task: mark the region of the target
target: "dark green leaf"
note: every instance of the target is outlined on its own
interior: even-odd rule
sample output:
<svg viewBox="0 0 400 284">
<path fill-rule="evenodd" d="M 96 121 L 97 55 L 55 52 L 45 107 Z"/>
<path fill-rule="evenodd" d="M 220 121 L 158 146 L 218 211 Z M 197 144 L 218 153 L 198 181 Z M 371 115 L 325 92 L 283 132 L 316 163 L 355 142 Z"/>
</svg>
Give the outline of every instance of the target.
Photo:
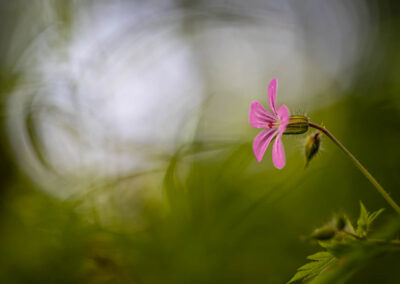
<svg viewBox="0 0 400 284">
<path fill-rule="evenodd" d="M 313 261 L 306 264 L 300 267 L 297 272 L 290 280 L 288 283 L 292 283 L 299 280 L 303 279 L 305 280 L 313 278 L 319 275 L 325 270 L 336 263 L 336 259 L 333 255 L 328 252 L 319 252 L 315 254 L 308 256 L 307 258 Z"/>
</svg>

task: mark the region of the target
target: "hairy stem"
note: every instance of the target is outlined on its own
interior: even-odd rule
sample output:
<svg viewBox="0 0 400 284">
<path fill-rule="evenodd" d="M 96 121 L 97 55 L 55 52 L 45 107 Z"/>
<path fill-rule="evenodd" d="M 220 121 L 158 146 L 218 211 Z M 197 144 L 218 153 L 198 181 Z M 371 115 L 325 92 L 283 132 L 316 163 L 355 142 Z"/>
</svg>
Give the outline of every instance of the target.
<svg viewBox="0 0 400 284">
<path fill-rule="evenodd" d="M 392 240 L 390 241 L 382 239 L 368 239 L 370 238 L 366 239 L 368 241 L 372 243 L 381 244 L 389 244 L 395 246 L 400 246 L 400 240 Z"/>
<path fill-rule="evenodd" d="M 395 240 L 376 239 L 366 238 L 359 237 L 359 236 L 350 232 L 344 231 L 340 231 L 358 240 L 363 240 L 372 243 L 386 245 L 392 245 L 392 246 L 400 248 L 400 240 L 395 239 Z"/>
<path fill-rule="evenodd" d="M 319 130 L 325 134 L 327 136 L 346 154 L 353 162 L 356 166 L 364 175 L 374 186 L 382 196 L 392 207 L 396 212 L 400 214 L 400 209 L 399 205 L 395 202 L 385 190 L 378 182 L 369 172 L 358 160 L 350 151 L 325 128 L 316 124 L 310 122 L 309 125 L 311 127 Z"/>
</svg>

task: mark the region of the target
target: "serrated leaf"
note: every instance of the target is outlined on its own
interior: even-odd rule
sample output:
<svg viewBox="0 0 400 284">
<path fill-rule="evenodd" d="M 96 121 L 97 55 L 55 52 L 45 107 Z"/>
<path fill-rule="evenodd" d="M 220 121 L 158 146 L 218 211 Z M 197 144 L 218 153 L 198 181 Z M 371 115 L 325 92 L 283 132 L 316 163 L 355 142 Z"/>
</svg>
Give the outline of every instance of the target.
<svg viewBox="0 0 400 284">
<path fill-rule="evenodd" d="M 365 206 L 360 200 L 360 215 L 358 221 L 358 222 L 367 223 L 368 219 L 368 211 L 367 211 Z"/>
<path fill-rule="evenodd" d="M 325 252 L 319 252 L 315 254 L 308 256 L 307 259 L 314 260 L 300 267 L 295 275 L 289 280 L 288 284 L 303 279 L 310 279 L 317 276 L 330 266 L 336 263 L 336 259 L 333 255 L 328 252 L 324 251 Z"/>
<path fill-rule="evenodd" d="M 316 253 L 307 257 L 307 259 L 312 260 L 318 261 L 319 260 L 323 260 L 332 256 L 329 252 L 325 251 L 321 251 L 321 252 Z"/>
<path fill-rule="evenodd" d="M 316 261 L 311 262 L 307 263 L 299 268 L 297 269 L 300 270 L 310 270 L 317 269 L 322 265 L 323 265 L 325 258 L 324 260 Z"/>
<path fill-rule="evenodd" d="M 345 226 L 344 231 L 354 234 L 356 233 L 356 232 L 351 222 L 347 216 L 346 217 L 346 228 Z"/>
<path fill-rule="evenodd" d="M 310 272 L 302 270 L 304 271 L 298 271 L 290 280 L 287 284 L 293 283 L 294 282 L 298 280 L 300 280 L 304 278 L 308 275 L 310 274 L 308 273 Z"/>
<path fill-rule="evenodd" d="M 386 209 L 382 208 L 370 214 L 368 218 L 368 224 L 371 225 L 374 220 Z"/>
<path fill-rule="evenodd" d="M 400 221 L 397 217 L 384 227 L 381 227 L 379 231 L 374 233 L 374 237 L 380 241 L 375 243 L 373 238 L 358 239 L 360 238 L 337 238 L 327 241 L 319 241 L 320 246 L 328 251 L 319 252 L 309 256 L 308 259 L 315 260 L 300 267 L 294 277 L 287 283 L 292 283 L 296 281 L 301 280 L 314 284 L 344 284 L 363 266 L 385 252 L 392 250 L 391 239 L 398 236 L 400 228 Z M 367 235 L 370 224 L 385 210 L 381 209 L 369 214 L 364 205 L 360 202 L 360 217 L 358 221 L 357 233 L 362 233 Z M 347 232 L 352 228 L 344 228 Z M 366 226 L 366 230 L 362 226 Z M 386 245 L 381 244 L 386 243 Z"/>
<path fill-rule="evenodd" d="M 371 224 L 384 210 L 383 208 L 374 212 L 370 214 L 368 212 L 362 202 L 360 202 L 360 216 L 357 222 L 357 230 L 356 232 L 358 236 L 362 237 L 366 237 L 367 234 L 369 230 Z"/>
<path fill-rule="evenodd" d="M 365 265 L 367 263 L 383 253 L 384 251 L 388 250 L 388 247 L 372 244 L 365 241 L 354 240 L 347 250 L 343 251 L 337 261 L 329 267 L 330 269 L 325 271 L 325 273 L 321 273 L 311 280 L 310 284 L 342 284 L 347 283 L 349 279 L 353 276 L 355 272 Z"/>
<path fill-rule="evenodd" d="M 356 231 L 357 235 L 361 237 L 365 237 L 369 228 L 368 227 L 368 213 L 363 203 L 360 200 L 360 215 L 357 221 L 357 229 Z"/>
<path fill-rule="evenodd" d="M 336 257 L 339 257 L 346 253 L 347 251 L 351 250 L 352 246 L 354 243 L 354 241 L 346 241 L 344 240 L 340 242 L 335 241 L 333 242 L 319 242 L 319 245 L 327 250 L 327 252 Z"/>
</svg>

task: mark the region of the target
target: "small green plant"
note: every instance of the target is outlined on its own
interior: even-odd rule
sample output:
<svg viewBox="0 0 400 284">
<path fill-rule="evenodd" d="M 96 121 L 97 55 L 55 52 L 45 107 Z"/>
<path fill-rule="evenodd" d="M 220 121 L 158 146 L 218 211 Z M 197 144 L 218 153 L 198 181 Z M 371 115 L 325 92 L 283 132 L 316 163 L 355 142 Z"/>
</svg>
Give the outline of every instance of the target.
<svg viewBox="0 0 400 284">
<path fill-rule="evenodd" d="M 356 229 L 346 215 L 337 215 L 328 223 L 312 232 L 308 239 L 317 241 L 323 250 L 307 257 L 310 262 L 298 268 L 297 273 L 292 277 L 288 283 L 292 283 L 300 281 L 311 283 L 344 283 L 359 269 L 369 261 L 384 253 L 400 250 L 400 240 L 394 240 L 392 239 L 398 232 L 400 225 L 398 218 L 393 220 L 381 228 L 375 233 L 379 235 L 379 239 L 370 235 L 371 226 L 374 221 L 385 209 L 381 209 L 369 214 L 364 205 L 360 201 L 360 215 L 358 219 Z"/>
</svg>

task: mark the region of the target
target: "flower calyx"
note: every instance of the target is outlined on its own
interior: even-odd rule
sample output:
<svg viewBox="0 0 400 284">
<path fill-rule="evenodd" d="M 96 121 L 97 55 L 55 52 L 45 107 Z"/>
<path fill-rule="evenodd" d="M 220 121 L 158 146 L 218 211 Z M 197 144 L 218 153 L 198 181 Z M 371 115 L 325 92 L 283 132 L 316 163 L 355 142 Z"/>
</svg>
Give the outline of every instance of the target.
<svg viewBox="0 0 400 284">
<path fill-rule="evenodd" d="M 288 123 L 285 130 L 283 134 L 302 134 L 308 131 L 309 124 L 308 123 L 308 118 L 304 116 L 300 115 L 291 115 L 289 119 Z"/>
</svg>

